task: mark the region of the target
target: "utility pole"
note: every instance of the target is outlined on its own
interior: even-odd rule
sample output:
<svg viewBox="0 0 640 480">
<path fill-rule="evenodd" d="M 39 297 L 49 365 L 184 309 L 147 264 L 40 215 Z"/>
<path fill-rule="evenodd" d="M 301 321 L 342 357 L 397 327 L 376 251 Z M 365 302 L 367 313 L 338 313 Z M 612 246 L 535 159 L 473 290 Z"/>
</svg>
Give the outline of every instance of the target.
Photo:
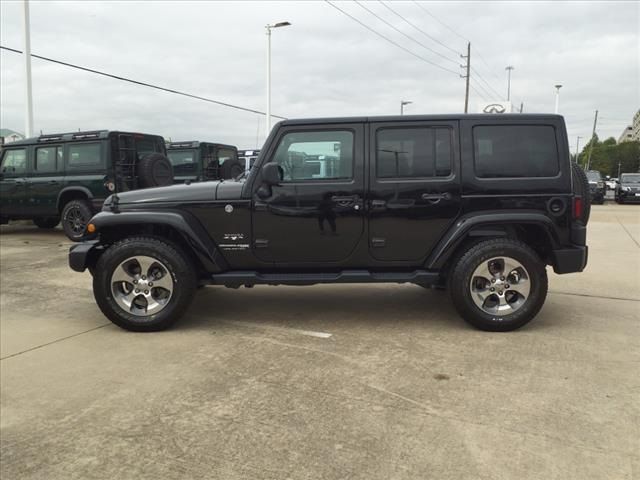
<svg viewBox="0 0 640 480">
<path fill-rule="evenodd" d="M 581 136 L 577 136 L 576 144 L 576 148 L 575 163 L 579 164 L 578 159 L 579 161 L 579 143 L 581 138 L 582 138 Z"/>
<path fill-rule="evenodd" d="M 414 102 L 410 101 L 401 100 L 400 105 L 400 115 L 403 115 L 404 113 L 404 106 L 412 103 Z"/>
<path fill-rule="evenodd" d="M 593 128 L 588 156 L 586 167 L 586 171 L 590 169 L 590 163 L 593 147 L 595 136 L 597 121 L 598 114 L 598 110 L 596 110 L 595 113 Z"/>
<path fill-rule="evenodd" d="M 471 52 L 471 45 L 468 41 L 467 52 L 467 56 L 461 55 L 461 58 L 466 58 L 467 62 L 466 61 L 466 66 L 462 65 L 459 67 L 464 68 L 466 67 L 466 76 L 459 76 L 466 79 L 465 100 L 464 113 L 468 113 L 469 90 L 470 80 L 470 74 Z"/>
<path fill-rule="evenodd" d="M 509 73 L 507 73 L 508 77 L 507 94 L 507 101 L 510 101 L 510 87 L 511 71 L 514 70 L 514 67 L 510 65 L 506 67 L 505 66 L 505 70 Z"/>
<path fill-rule="evenodd" d="M 267 98 L 266 105 L 266 122 L 265 135 L 267 138 L 271 130 L 271 29 L 284 27 L 292 25 L 288 21 L 265 25 L 267 39 L 266 80 L 266 94 Z"/>
<path fill-rule="evenodd" d="M 24 60 L 25 82 L 26 95 L 25 100 L 25 138 L 31 137 L 33 133 L 33 113 L 32 90 L 31 58 L 30 37 L 30 25 L 29 0 L 23 0 L 24 14 L 24 47 L 23 52 Z"/>
<path fill-rule="evenodd" d="M 524 106 L 523 102 L 521 102 L 520 109 L 519 108 L 519 113 L 523 113 L 523 104 Z"/>
<path fill-rule="evenodd" d="M 555 105 L 555 114 L 558 114 L 559 112 L 559 102 L 560 88 L 562 88 L 562 85 L 560 84 L 556 84 L 555 86 L 556 90 Z"/>
</svg>

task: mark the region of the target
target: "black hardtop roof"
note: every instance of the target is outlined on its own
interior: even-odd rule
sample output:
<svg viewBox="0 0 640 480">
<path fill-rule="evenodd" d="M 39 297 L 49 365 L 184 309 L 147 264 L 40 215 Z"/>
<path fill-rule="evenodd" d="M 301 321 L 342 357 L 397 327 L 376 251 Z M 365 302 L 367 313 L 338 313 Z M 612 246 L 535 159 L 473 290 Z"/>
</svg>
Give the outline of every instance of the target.
<svg viewBox="0 0 640 480">
<path fill-rule="evenodd" d="M 10 143 L 10 144 L 5 145 L 5 148 L 9 146 L 18 146 L 58 142 L 85 141 L 106 139 L 113 135 L 121 134 L 128 135 L 132 135 L 136 137 L 155 137 L 164 140 L 160 135 L 140 133 L 138 132 L 130 132 L 103 130 L 96 130 L 92 131 L 81 131 L 65 133 L 48 134 L 44 134 L 36 137 L 32 137 Z"/>
<path fill-rule="evenodd" d="M 363 116 L 353 117 L 304 118 L 300 119 L 289 119 L 278 122 L 281 126 L 317 124 L 358 123 L 375 122 L 392 122 L 439 121 L 470 120 L 492 120 L 497 122 L 531 120 L 563 120 L 562 115 L 552 114 L 522 114 L 518 113 L 504 114 L 440 114 L 418 115 Z"/>
<path fill-rule="evenodd" d="M 214 145 L 219 147 L 235 149 L 237 150 L 237 147 L 232 145 L 219 143 L 215 142 L 197 141 L 182 141 L 172 142 L 168 143 L 167 147 L 168 149 L 191 148 L 197 148 L 204 145 Z"/>
</svg>

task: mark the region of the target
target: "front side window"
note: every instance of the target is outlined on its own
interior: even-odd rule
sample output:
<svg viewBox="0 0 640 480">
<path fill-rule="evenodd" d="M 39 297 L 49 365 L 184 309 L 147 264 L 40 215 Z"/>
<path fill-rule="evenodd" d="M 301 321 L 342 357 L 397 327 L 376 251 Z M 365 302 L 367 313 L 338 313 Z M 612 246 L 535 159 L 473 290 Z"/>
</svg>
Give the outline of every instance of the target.
<svg viewBox="0 0 640 480">
<path fill-rule="evenodd" d="M 10 175 L 26 173 L 27 165 L 26 149 L 22 148 L 23 149 L 17 149 L 7 150 L 3 156 L 1 166 L 1 172 Z"/>
<path fill-rule="evenodd" d="M 376 134 L 376 174 L 378 178 L 445 177 L 451 175 L 452 157 L 452 130 L 448 128 L 416 127 L 414 128 L 395 128 L 379 129 Z"/>
<path fill-rule="evenodd" d="M 217 153 L 219 164 L 221 164 L 228 160 L 231 160 L 236 158 L 236 153 L 234 150 L 228 149 L 219 149 Z"/>
<path fill-rule="evenodd" d="M 281 140 L 277 148 L 273 161 L 279 164 L 284 172 L 283 181 L 288 182 L 322 180 L 345 180 L 353 178 L 353 165 L 354 155 L 353 151 L 354 137 L 352 132 L 344 130 L 334 131 L 308 131 L 287 133 Z"/>
<path fill-rule="evenodd" d="M 549 125 L 490 125 L 473 127 L 474 151 L 474 165 L 476 176 L 480 178 L 513 178 L 536 177 L 556 177 L 559 172 L 558 149 L 554 127 Z"/>
<path fill-rule="evenodd" d="M 51 173 L 56 171 L 58 164 L 62 159 L 62 148 L 55 146 L 49 146 L 45 147 L 40 147 L 36 149 L 36 155 L 34 169 L 36 173 Z"/>
<path fill-rule="evenodd" d="M 78 170 L 99 168 L 103 166 L 104 163 L 101 154 L 101 147 L 100 143 L 84 143 L 82 144 L 73 144 L 69 145 L 68 149 L 67 168 L 70 170 Z"/>
</svg>

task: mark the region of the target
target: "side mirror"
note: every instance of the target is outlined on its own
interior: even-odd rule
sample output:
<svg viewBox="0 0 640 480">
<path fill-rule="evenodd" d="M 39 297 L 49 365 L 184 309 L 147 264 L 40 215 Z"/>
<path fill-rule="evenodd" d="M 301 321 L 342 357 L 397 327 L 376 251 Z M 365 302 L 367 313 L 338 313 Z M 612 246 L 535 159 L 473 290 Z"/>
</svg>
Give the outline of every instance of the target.
<svg viewBox="0 0 640 480">
<path fill-rule="evenodd" d="M 271 186 L 276 186 L 280 184 L 283 178 L 283 172 L 282 168 L 276 162 L 271 162 L 264 165 L 261 170 L 262 180 L 266 185 Z"/>
</svg>

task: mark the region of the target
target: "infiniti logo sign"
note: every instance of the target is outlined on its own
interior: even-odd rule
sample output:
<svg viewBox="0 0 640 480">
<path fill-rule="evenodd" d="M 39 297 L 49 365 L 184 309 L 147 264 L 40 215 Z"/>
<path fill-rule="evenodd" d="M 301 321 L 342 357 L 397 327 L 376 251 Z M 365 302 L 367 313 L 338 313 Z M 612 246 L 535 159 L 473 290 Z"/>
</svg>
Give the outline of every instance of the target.
<svg viewBox="0 0 640 480">
<path fill-rule="evenodd" d="M 506 109 L 504 105 L 497 103 L 493 104 L 491 104 L 486 106 L 483 110 L 483 113 L 490 113 L 494 114 L 499 113 L 505 113 Z"/>
</svg>

